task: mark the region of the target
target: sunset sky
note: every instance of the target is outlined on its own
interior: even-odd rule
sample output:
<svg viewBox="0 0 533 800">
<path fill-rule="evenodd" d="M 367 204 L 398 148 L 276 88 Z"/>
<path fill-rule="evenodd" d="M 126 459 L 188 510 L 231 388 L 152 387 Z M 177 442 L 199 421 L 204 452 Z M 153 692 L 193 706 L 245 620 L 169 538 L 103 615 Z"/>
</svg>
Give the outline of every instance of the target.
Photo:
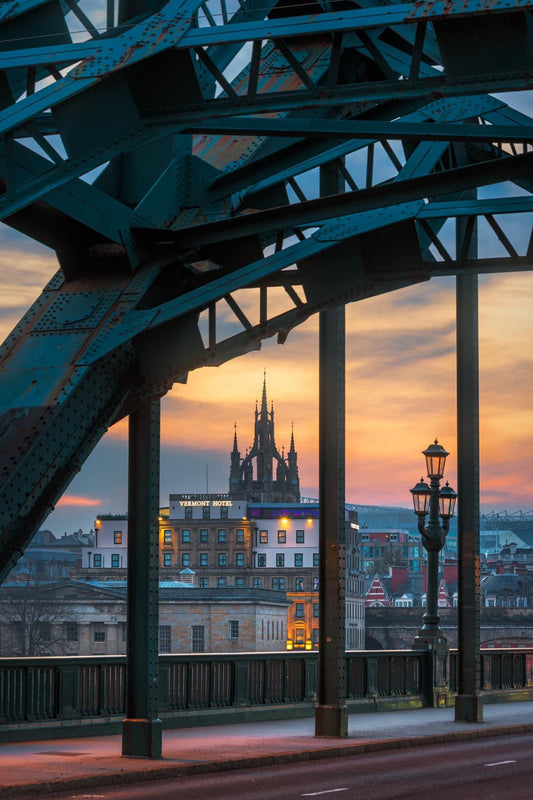
<svg viewBox="0 0 533 800">
<path fill-rule="evenodd" d="M 447 277 L 347 307 L 347 371 L 346 406 L 347 500 L 354 503 L 411 506 L 409 490 L 425 471 L 422 450 L 436 437 L 451 452 L 446 476 L 456 489 L 455 355 L 455 280 Z M 252 441 L 255 400 L 260 399 L 264 369 L 267 373 L 268 399 L 274 401 L 277 447 L 288 447 L 292 422 L 299 459 L 302 495 L 316 497 L 318 490 L 318 318 L 314 318 L 292 332 L 283 346 L 267 340 L 262 349 L 218 368 L 207 368 L 191 374 L 187 385 L 177 385 L 163 401 L 161 481 L 161 503 L 167 504 L 169 492 L 228 491 L 229 458 L 235 421 L 241 454 Z M 533 276 L 530 272 L 480 278 L 481 448 L 481 497 L 483 510 L 533 509 L 531 454 L 533 450 L 533 416 L 530 399 L 533 373 L 532 322 Z M 108 433 L 45 524 L 57 535 L 77 529 L 89 530 L 97 513 L 121 513 L 127 509 L 126 422 L 122 422 Z M 0 335 L 4 338 L 56 268 L 54 254 L 4 227 L 0 228 Z"/>
</svg>

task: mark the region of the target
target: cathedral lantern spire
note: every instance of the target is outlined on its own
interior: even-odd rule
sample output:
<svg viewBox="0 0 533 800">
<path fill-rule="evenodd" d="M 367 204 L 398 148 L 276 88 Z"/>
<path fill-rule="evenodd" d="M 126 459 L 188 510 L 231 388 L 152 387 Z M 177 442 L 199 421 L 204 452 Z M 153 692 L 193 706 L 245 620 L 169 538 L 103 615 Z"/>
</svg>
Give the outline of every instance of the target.
<svg viewBox="0 0 533 800">
<path fill-rule="evenodd" d="M 291 446 L 287 456 L 277 450 L 274 435 L 274 407 L 272 401 L 269 412 L 267 396 L 266 371 L 265 369 L 260 408 L 257 402 L 255 412 L 254 439 L 253 444 L 242 461 L 238 452 L 236 430 L 234 434 L 234 444 L 231 456 L 230 485 L 230 495 L 235 499 L 245 499 L 252 502 L 300 502 L 297 456 L 294 445 L 294 431 L 291 432 Z"/>
</svg>

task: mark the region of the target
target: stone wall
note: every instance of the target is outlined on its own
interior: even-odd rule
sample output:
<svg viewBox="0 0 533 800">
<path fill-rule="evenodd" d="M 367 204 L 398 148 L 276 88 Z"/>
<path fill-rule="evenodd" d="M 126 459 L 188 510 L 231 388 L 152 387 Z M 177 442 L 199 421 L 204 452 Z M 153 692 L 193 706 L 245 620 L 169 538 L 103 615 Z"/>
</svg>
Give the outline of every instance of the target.
<svg viewBox="0 0 533 800">
<path fill-rule="evenodd" d="M 417 633 L 422 624 L 424 609 L 420 608 L 366 608 L 366 649 L 401 649 L 410 648 Z M 529 646 L 533 646 L 533 609 L 481 608 L 480 637 L 482 644 L 503 642 L 517 646 L 529 641 Z M 439 610 L 441 621 L 440 626 L 451 647 L 457 647 L 457 608 L 444 608 Z"/>
</svg>

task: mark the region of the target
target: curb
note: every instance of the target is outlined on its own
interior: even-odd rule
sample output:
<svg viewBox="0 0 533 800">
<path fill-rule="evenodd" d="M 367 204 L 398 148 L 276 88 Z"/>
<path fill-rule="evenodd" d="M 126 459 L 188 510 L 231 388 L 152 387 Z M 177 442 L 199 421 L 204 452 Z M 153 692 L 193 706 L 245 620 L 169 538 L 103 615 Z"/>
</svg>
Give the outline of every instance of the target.
<svg viewBox="0 0 533 800">
<path fill-rule="evenodd" d="M 405 738 L 374 740 L 331 745 L 321 749 L 306 750 L 233 758 L 217 761 L 209 761 L 167 766 L 160 762 L 157 767 L 134 770 L 125 770 L 55 779 L 52 780 L 0 786 L 0 797 L 19 797 L 51 794 L 55 791 L 67 792 L 72 790 L 94 788 L 124 784 L 143 783 L 160 779 L 174 778 L 257 767 L 288 764 L 296 762 L 354 756 L 354 755 L 427 746 L 449 742 L 457 742 L 523 733 L 533 732 L 533 723 L 511 724 L 446 733 L 429 734 Z"/>
</svg>

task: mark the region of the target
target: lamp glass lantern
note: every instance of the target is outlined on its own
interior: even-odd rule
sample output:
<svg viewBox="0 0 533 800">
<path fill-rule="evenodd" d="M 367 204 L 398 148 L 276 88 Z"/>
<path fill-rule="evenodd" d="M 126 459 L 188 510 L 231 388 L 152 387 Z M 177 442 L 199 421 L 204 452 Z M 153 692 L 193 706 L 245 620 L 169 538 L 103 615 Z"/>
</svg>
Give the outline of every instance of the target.
<svg viewBox="0 0 533 800">
<path fill-rule="evenodd" d="M 419 516 L 426 516 L 429 512 L 431 492 L 430 486 L 421 478 L 420 482 L 415 485 L 410 491 L 412 495 L 414 508 L 415 513 Z"/>
<path fill-rule="evenodd" d="M 435 439 L 434 443 L 429 445 L 423 453 L 426 459 L 427 474 L 430 479 L 441 479 L 444 474 L 446 459 L 449 454 L 439 443 L 437 439 Z"/>
<path fill-rule="evenodd" d="M 457 498 L 457 494 L 447 481 L 445 486 L 441 488 L 439 495 L 439 510 L 440 516 L 444 519 L 449 519 L 454 516 L 455 505 Z"/>
</svg>

